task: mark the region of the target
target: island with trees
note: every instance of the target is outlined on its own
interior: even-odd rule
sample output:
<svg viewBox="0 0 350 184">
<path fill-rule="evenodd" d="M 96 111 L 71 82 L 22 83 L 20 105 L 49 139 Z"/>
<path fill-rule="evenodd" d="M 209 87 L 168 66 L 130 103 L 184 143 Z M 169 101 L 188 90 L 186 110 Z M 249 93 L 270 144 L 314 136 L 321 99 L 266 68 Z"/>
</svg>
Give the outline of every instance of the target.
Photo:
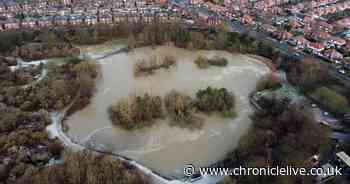
<svg viewBox="0 0 350 184">
<path fill-rule="evenodd" d="M 202 69 L 206 69 L 210 67 L 211 66 L 216 66 L 223 67 L 227 65 L 228 63 L 227 59 L 224 57 L 216 56 L 212 58 L 208 59 L 208 58 L 202 55 L 199 55 L 194 61 L 198 68 Z"/>
<path fill-rule="evenodd" d="M 128 98 L 124 98 L 120 100 L 115 104 L 109 107 L 108 112 L 110 118 L 113 123 L 114 124 L 128 130 L 134 130 L 154 125 L 155 120 L 167 117 L 170 117 L 170 125 L 177 126 L 184 128 L 195 129 L 201 128 L 203 124 L 204 118 L 199 116 L 198 113 L 199 112 L 209 115 L 217 113 L 222 117 L 233 118 L 236 116 L 235 109 L 235 96 L 225 88 L 215 88 L 209 87 L 202 90 L 198 90 L 196 93 L 196 98 L 192 98 L 189 96 L 181 93 L 174 90 L 170 92 L 163 98 L 156 96 L 152 96 L 146 93 L 142 96 L 132 96 Z"/>
<path fill-rule="evenodd" d="M 145 94 L 142 96 L 131 96 L 131 97 L 119 100 L 116 104 L 111 106 L 108 111 L 110 118 L 115 125 L 119 125 L 124 128 L 132 130 L 133 129 L 137 129 L 142 128 L 146 126 L 149 126 L 155 123 L 155 120 L 161 118 L 163 113 L 162 102 L 161 97 L 157 96 L 150 96 L 149 94 Z"/>
<path fill-rule="evenodd" d="M 171 55 L 167 55 L 163 56 L 160 54 L 152 56 L 150 61 L 143 60 L 138 62 L 134 65 L 134 75 L 137 77 L 141 76 L 150 75 L 154 73 L 157 70 L 162 69 L 160 68 L 168 69 L 173 66 L 176 65 L 176 61 L 175 57 Z"/>
</svg>

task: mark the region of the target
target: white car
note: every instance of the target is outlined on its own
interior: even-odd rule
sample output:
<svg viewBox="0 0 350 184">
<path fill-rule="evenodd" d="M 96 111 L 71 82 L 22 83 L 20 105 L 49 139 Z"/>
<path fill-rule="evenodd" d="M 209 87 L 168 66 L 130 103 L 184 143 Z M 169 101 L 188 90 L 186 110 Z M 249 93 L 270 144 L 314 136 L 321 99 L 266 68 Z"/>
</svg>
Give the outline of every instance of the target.
<svg viewBox="0 0 350 184">
<path fill-rule="evenodd" d="M 342 69 L 339 69 L 338 72 L 342 74 L 346 74 L 346 71 Z"/>
</svg>

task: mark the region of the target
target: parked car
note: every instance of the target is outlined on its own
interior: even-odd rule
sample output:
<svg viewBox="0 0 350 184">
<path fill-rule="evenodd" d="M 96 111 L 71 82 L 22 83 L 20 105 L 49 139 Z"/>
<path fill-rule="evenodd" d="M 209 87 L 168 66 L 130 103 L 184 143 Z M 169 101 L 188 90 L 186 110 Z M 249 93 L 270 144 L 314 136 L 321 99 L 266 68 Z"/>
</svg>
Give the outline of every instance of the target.
<svg viewBox="0 0 350 184">
<path fill-rule="evenodd" d="M 341 74 L 346 74 L 346 71 L 343 69 L 338 69 L 337 72 Z"/>
</svg>

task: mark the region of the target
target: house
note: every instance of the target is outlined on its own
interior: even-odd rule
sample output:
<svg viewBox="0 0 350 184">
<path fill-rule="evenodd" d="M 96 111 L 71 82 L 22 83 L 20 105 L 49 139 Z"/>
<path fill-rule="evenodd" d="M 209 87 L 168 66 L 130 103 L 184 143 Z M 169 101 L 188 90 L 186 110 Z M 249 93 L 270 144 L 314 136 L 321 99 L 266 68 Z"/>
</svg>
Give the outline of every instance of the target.
<svg viewBox="0 0 350 184">
<path fill-rule="evenodd" d="M 166 0 L 161 0 L 159 1 L 161 5 L 165 5 L 169 2 Z"/>
<path fill-rule="evenodd" d="M 72 10 L 74 14 L 81 14 L 85 12 L 85 8 L 81 7 L 74 7 L 76 8 L 72 8 L 74 9 Z"/>
<path fill-rule="evenodd" d="M 1 16 L 9 18 L 13 18 L 15 16 L 15 12 L 11 11 L 3 11 L 5 12 L 1 12 Z"/>
<path fill-rule="evenodd" d="M 345 17 L 347 18 L 344 18 L 340 20 L 336 21 L 336 23 L 339 27 L 343 27 L 346 28 L 350 27 L 350 17 Z"/>
<path fill-rule="evenodd" d="M 1 13 L 6 11 L 6 7 L 2 4 L 0 4 L 0 11 Z"/>
<path fill-rule="evenodd" d="M 6 1 L 8 2 L 3 2 L 5 3 L 5 7 L 6 11 L 13 12 L 17 12 L 21 9 L 20 8 L 19 4 L 13 1 Z"/>
<path fill-rule="evenodd" d="M 57 15 L 65 16 L 69 15 L 71 13 L 71 9 L 69 8 L 62 8 L 64 9 L 60 9 L 57 13 L 59 14 Z"/>
<path fill-rule="evenodd" d="M 332 36 L 330 36 L 327 41 L 328 41 L 328 42 L 341 47 L 342 46 L 346 44 L 346 41 L 343 39 L 338 37 Z"/>
<path fill-rule="evenodd" d="M 88 15 L 83 19 L 85 23 L 85 24 L 90 25 L 94 25 L 98 23 L 97 16 L 93 15 Z"/>
<path fill-rule="evenodd" d="M 98 13 L 99 11 L 99 13 L 103 13 L 104 12 L 100 12 L 97 7 L 90 7 L 86 9 L 86 13 L 89 15 L 94 15 Z"/>
<path fill-rule="evenodd" d="M 80 15 L 71 15 L 68 20 L 69 24 L 72 25 L 79 25 L 83 23 L 84 21 L 84 17 Z"/>
<path fill-rule="evenodd" d="M 294 36 L 292 34 L 286 31 L 282 31 L 284 32 L 280 32 L 278 37 L 279 37 L 280 40 L 288 40 L 292 38 Z"/>
<path fill-rule="evenodd" d="M 306 46 L 310 44 L 310 41 L 308 40 L 303 36 L 298 36 L 291 39 L 295 40 L 296 43 L 299 48 L 303 48 L 308 47 Z"/>
<path fill-rule="evenodd" d="M 27 18 L 25 19 L 21 22 L 22 29 L 23 28 L 33 28 L 37 27 L 37 24 L 36 19 L 32 18 Z"/>
<path fill-rule="evenodd" d="M 318 42 L 311 42 L 307 45 L 307 49 L 311 52 L 315 54 L 320 54 L 325 48 L 323 44 Z"/>
<path fill-rule="evenodd" d="M 131 14 L 131 13 L 128 15 L 127 16 L 129 22 L 137 23 L 139 20 L 140 18 L 141 17 L 136 14 Z"/>
<path fill-rule="evenodd" d="M 325 51 L 324 52 L 324 56 L 325 56 L 331 60 L 332 61 L 341 61 L 343 59 L 343 55 L 337 51 L 335 50 L 337 49 L 329 49 Z"/>
<path fill-rule="evenodd" d="M 343 45 L 344 50 L 348 51 L 349 53 L 350 51 L 350 41 L 348 41 L 344 47 Z"/>
<path fill-rule="evenodd" d="M 13 18 L 11 19 L 7 19 L 3 26 L 6 30 L 18 29 L 20 28 L 20 24 L 19 20 Z"/>
<path fill-rule="evenodd" d="M 350 41 L 348 42 L 346 42 L 348 43 L 341 48 L 342 53 L 347 54 L 345 55 L 349 55 L 350 53 Z"/>
<path fill-rule="evenodd" d="M 154 21 L 154 17 L 152 13 L 147 13 L 146 15 L 147 19 L 146 22 L 149 23 L 150 23 Z"/>
<path fill-rule="evenodd" d="M 113 18 L 114 23 L 118 23 L 122 22 L 122 18 L 123 14 L 119 13 L 115 13 L 115 11 L 112 15 L 112 20 Z"/>
<path fill-rule="evenodd" d="M 41 27 L 48 27 L 53 25 L 53 17 L 42 17 L 38 19 L 38 26 Z"/>
<path fill-rule="evenodd" d="M 4 27 L 5 21 L 0 20 L 0 32 L 5 31 L 5 25 Z"/>
<path fill-rule="evenodd" d="M 312 32 L 310 36 L 313 40 L 317 41 L 326 40 L 330 37 L 330 34 L 326 32 L 320 31 L 315 31 L 317 32 Z"/>
<path fill-rule="evenodd" d="M 172 22 L 180 22 L 182 19 L 178 16 L 175 14 L 171 14 L 169 17 L 169 21 Z"/>
<path fill-rule="evenodd" d="M 342 168 L 349 168 L 350 166 L 350 157 L 343 151 L 336 153 L 337 159 L 338 162 L 340 167 Z M 342 169 L 344 170 L 346 169 Z"/>
<path fill-rule="evenodd" d="M 68 5 L 72 4 L 72 1 L 70 0 L 63 0 L 63 4 L 67 6 Z"/>
<path fill-rule="evenodd" d="M 33 8 L 33 5 L 27 2 L 22 3 L 20 4 L 21 10 L 22 11 L 28 11 Z"/>
<path fill-rule="evenodd" d="M 46 15 L 49 16 L 54 16 L 58 14 L 59 12 L 59 10 L 57 8 L 53 7 L 49 7 L 46 11 Z"/>
<path fill-rule="evenodd" d="M 293 18 L 293 19 L 290 20 L 289 23 L 293 29 L 301 28 L 303 25 L 303 23 L 298 21 L 297 20 Z"/>
<path fill-rule="evenodd" d="M 241 22 L 245 24 L 252 24 L 254 20 L 252 16 L 246 15 L 245 15 L 241 18 Z"/>
<path fill-rule="evenodd" d="M 207 24 L 213 26 L 214 25 L 218 25 L 220 22 L 220 20 L 215 17 L 209 17 L 207 20 Z"/>
<path fill-rule="evenodd" d="M 100 16 L 99 21 L 100 23 L 105 24 L 112 24 L 113 22 L 112 16 L 109 14 L 104 14 Z"/>
<path fill-rule="evenodd" d="M 160 16 L 161 21 L 164 22 L 170 22 L 170 14 L 166 13 L 162 14 Z"/>
<path fill-rule="evenodd" d="M 106 14 L 111 12 L 109 8 L 99 8 L 97 13 L 102 14 Z M 141 9 L 141 8 L 140 7 L 140 9 Z"/>
<path fill-rule="evenodd" d="M 305 15 L 300 13 L 297 14 L 295 14 L 294 19 L 299 22 L 303 22 L 304 24 L 304 21 Z M 300 12 L 300 10 L 298 11 Z"/>
<path fill-rule="evenodd" d="M 319 19 L 318 21 L 314 21 L 311 25 L 311 26 L 314 30 L 318 30 L 328 32 L 332 32 L 334 27 L 332 27 L 334 26 L 330 24 L 325 21 L 321 21 Z"/>
<path fill-rule="evenodd" d="M 54 23 L 59 26 L 63 26 L 68 24 L 68 16 L 58 16 L 54 18 Z"/>
<path fill-rule="evenodd" d="M 277 28 L 269 24 L 263 24 L 262 27 L 263 30 L 270 33 L 275 33 L 277 30 Z"/>
<path fill-rule="evenodd" d="M 305 25 L 303 28 L 303 30 L 304 34 L 308 35 L 312 34 L 312 29 L 309 25 Z"/>
<path fill-rule="evenodd" d="M 207 20 L 210 16 L 209 17 L 209 12 L 207 11 L 199 11 L 198 14 L 198 18 L 203 21 L 206 22 L 207 22 Z"/>
</svg>

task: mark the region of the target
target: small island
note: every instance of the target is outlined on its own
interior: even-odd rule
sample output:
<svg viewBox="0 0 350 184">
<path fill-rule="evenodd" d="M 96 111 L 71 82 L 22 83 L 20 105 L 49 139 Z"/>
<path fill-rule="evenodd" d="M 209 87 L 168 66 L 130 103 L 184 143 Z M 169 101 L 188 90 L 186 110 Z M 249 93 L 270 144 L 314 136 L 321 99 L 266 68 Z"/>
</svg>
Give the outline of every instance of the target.
<svg viewBox="0 0 350 184">
<path fill-rule="evenodd" d="M 148 94 L 141 96 L 130 96 L 132 97 L 122 99 L 117 103 L 109 108 L 109 115 L 114 125 L 118 125 L 127 130 L 139 129 L 144 127 L 153 125 L 155 122 L 155 120 L 161 118 L 163 113 L 162 104 L 162 99 L 158 96 L 151 96 Z"/>
<path fill-rule="evenodd" d="M 136 63 L 134 67 L 134 73 L 135 77 L 150 75 L 154 73 L 157 70 L 162 69 L 160 68 L 168 69 L 176 64 L 176 60 L 174 56 L 170 55 L 161 56 L 159 55 L 154 55 L 151 59 L 150 61 L 143 60 Z"/>
<path fill-rule="evenodd" d="M 201 55 L 199 55 L 194 61 L 198 68 L 202 69 L 206 69 L 210 67 L 211 66 L 215 66 L 222 67 L 227 66 L 228 62 L 226 58 L 218 56 L 213 56 L 215 57 L 211 58 L 210 59 L 205 56 Z"/>
<path fill-rule="evenodd" d="M 193 99 L 189 96 L 173 90 L 165 96 L 164 101 L 167 112 L 171 120 L 171 125 L 178 126 L 184 128 L 191 128 L 189 129 L 201 128 L 203 124 L 203 119 L 201 118 L 197 115 L 195 115 L 196 109 L 196 107 Z"/>
<path fill-rule="evenodd" d="M 226 88 L 219 88 L 221 89 L 209 87 L 208 88 L 203 90 L 199 90 L 196 94 L 196 107 L 201 111 L 205 113 L 219 113 L 221 116 L 226 117 L 230 117 L 232 118 L 236 116 L 235 107 L 235 98 L 233 93 L 228 91 Z"/>
</svg>

